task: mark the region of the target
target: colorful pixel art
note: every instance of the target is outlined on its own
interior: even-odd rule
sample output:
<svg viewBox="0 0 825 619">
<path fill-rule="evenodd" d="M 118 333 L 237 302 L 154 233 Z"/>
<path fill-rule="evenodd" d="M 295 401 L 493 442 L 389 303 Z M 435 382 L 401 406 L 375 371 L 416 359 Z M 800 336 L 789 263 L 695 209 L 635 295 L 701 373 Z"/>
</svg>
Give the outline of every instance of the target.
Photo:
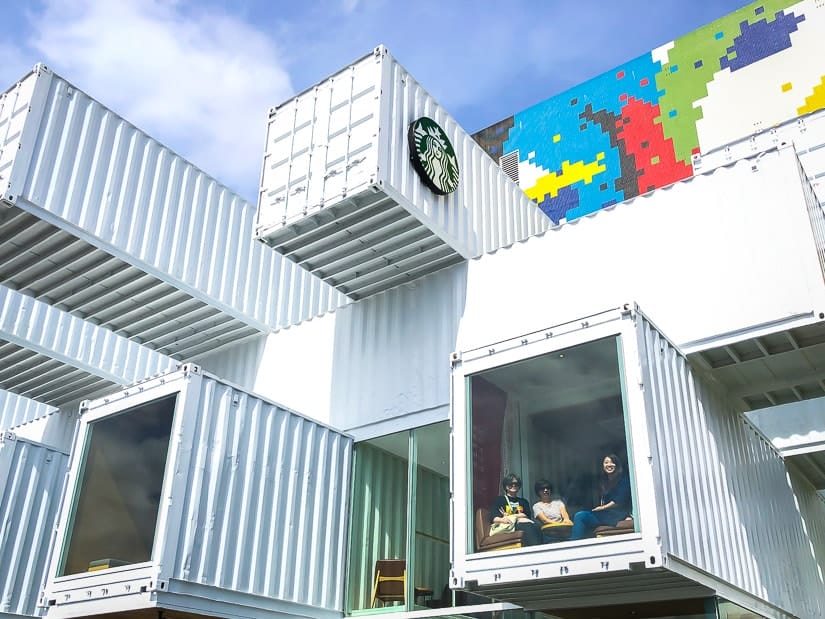
<svg viewBox="0 0 825 619">
<path fill-rule="evenodd" d="M 825 108 L 825 61 L 821 41 L 825 41 L 825 8 L 817 6 L 817 0 L 760 0 L 625 64 L 478 132 L 474 137 L 497 162 L 503 155 L 518 159 L 517 173 L 520 186 L 555 223 L 576 218 L 692 176 L 692 157 L 750 135 L 756 127 L 770 127 Z"/>
</svg>

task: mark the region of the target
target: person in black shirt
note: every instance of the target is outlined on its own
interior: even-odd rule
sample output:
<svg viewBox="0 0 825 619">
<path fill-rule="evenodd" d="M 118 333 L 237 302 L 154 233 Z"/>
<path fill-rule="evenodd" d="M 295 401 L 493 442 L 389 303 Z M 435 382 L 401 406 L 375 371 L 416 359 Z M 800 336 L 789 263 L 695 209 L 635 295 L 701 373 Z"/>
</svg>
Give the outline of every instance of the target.
<svg viewBox="0 0 825 619">
<path fill-rule="evenodd" d="M 522 539 L 522 546 L 540 545 L 543 541 L 539 526 L 529 517 L 531 512 L 529 503 L 522 497 L 518 496 L 522 485 L 520 478 L 516 475 L 510 474 L 505 476 L 502 482 L 503 495 L 496 497 L 490 511 L 490 524 L 498 523 L 505 524 L 509 522 L 511 518 L 515 515 L 515 530 L 524 532 Z"/>
</svg>

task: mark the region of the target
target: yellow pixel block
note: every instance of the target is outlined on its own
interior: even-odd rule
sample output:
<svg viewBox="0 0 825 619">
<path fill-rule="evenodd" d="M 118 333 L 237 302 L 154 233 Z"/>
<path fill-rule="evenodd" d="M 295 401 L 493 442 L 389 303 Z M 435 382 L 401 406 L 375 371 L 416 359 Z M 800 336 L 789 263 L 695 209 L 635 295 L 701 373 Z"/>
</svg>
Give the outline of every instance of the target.
<svg viewBox="0 0 825 619">
<path fill-rule="evenodd" d="M 596 155 L 596 160 L 590 163 L 579 161 L 572 164 L 568 161 L 562 162 L 561 174 L 553 172 L 539 178 L 534 186 L 526 189 L 525 193 L 532 199 L 540 201 L 548 194 L 552 197 L 556 197 L 560 189 L 581 181 L 587 184 L 591 183 L 595 174 L 606 171 L 606 167 L 602 162 L 604 158 L 604 151 Z"/>
<path fill-rule="evenodd" d="M 811 95 L 805 98 L 805 104 L 797 110 L 799 115 L 801 115 L 813 112 L 817 110 L 825 108 L 825 75 L 821 77 L 820 84 L 815 86 Z"/>
</svg>

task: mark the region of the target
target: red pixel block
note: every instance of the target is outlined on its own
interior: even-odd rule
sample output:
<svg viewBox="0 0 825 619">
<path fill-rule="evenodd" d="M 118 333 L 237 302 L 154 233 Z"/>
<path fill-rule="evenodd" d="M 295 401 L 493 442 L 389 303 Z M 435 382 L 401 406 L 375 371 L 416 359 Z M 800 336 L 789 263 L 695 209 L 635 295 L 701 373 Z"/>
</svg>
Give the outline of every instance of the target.
<svg viewBox="0 0 825 619">
<path fill-rule="evenodd" d="M 639 177 L 638 184 L 639 193 L 645 193 L 652 187 L 659 188 L 693 175 L 692 165 L 676 159 L 672 139 L 665 139 L 662 126 L 654 121 L 660 114 L 659 106 L 629 96 L 627 104 L 621 110 L 625 122 L 618 135 L 618 139 L 624 142 L 627 153 L 634 156 Z M 650 160 L 659 157 L 658 163 L 650 165 Z M 647 148 L 642 147 L 642 143 L 647 143 Z"/>
</svg>

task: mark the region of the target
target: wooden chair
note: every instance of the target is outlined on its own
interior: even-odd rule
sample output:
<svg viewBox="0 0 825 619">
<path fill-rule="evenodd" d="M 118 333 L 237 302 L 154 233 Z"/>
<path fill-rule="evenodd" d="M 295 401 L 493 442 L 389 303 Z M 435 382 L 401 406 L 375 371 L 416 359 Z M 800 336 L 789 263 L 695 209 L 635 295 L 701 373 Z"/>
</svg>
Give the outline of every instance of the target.
<svg viewBox="0 0 825 619">
<path fill-rule="evenodd" d="M 631 518 L 619 521 L 615 526 L 599 526 L 594 531 L 595 537 L 599 538 L 630 533 L 634 532 L 635 528 L 634 520 Z"/>
<path fill-rule="evenodd" d="M 516 531 L 509 533 L 502 533 L 493 536 L 489 536 L 490 523 L 489 522 L 490 511 L 486 508 L 478 508 L 475 514 L 475 533 L 476 551 L 501 550 L 515 548 L 520 548 L 522 544 L 523 531 Z"/>
<path fill-rule="evenodd" d="M 374 583 L 371 602 L 371 607 L 375 607 L 376 601 L 381 600 L 383 606 L 388 602 L 400 602 L 405 603 L 406 583 L 406 559 L 385 559 L 376 561 Z M 432 596 L 433 592 L 431 588 L 415 586 L 414 591 L 414 596 L 416 600 L 421 597 Z"/>
</svg>

